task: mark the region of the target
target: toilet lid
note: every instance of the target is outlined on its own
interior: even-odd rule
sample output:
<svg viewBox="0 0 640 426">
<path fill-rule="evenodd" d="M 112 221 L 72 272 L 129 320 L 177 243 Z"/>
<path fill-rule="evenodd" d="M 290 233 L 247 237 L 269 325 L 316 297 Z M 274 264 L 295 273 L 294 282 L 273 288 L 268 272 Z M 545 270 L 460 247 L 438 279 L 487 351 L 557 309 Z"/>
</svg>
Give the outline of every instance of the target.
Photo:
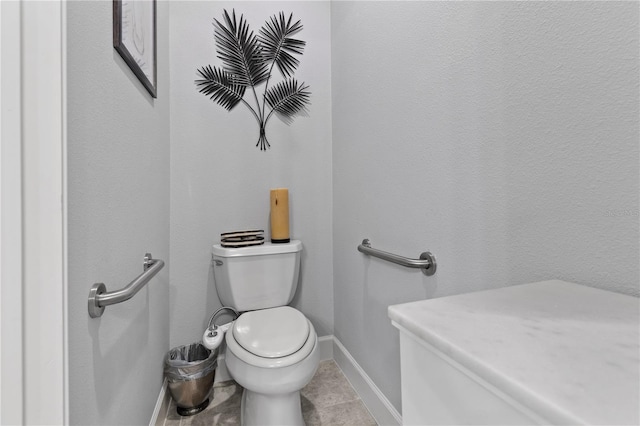
<svg viewBox="0 0 640 426">
<path fill-rule="evenodd" d="M 288 356 L 300 350 L 309 337 L 309 325 L 305 316 L 297 310 L 287 306 L 247 312 L 234 321 L 233 335 L 238 344 L 247 351 L 264 358 L 278 358 Z"/>
</svg>

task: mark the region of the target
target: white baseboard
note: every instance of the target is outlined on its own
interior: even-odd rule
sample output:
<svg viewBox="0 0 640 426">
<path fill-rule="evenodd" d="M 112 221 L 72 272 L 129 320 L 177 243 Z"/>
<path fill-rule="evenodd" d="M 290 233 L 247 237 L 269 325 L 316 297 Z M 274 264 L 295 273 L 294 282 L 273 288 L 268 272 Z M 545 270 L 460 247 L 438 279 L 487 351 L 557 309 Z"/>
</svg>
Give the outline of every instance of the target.
<svg viewBox="0 0 640 426">
<path fill-rule="evenodd" d="M 167 381 L 166 378 L 163 382 L 151 419 L 148 426 L 163 426 L 166 418 L 171 396 L 167 390 Z"/>
<path fill-rule="evenodd" d="M 334 359 L 376 421 L 380 425 L 402 425 L 402 418 L 400 414 L 351 355 L 338 339 L 332 336 L 334 344 Z"/>
<path fill-rule="evenodd" d="M 334 335 L 323 336 L 318 338 L 318 342 L 320 355 L 320 360 L 322 361 L 326 360 L 330 360 L 334 358 Z"/>
<path fill-rule="evenodd" d="M 327 360 L 334 359 L 363 402 L 379 425 L 402 425 L 402 417 L 380 390 L 359 365 L 339 340 L 332 335 L 318 337 L 318 342 L 321 360 Z M 167 383 L 165 379 L 162 387 L 149 426 L 162 426 L 165 420 L 171 396 L 167 390 Z M 218 358 L 218 364 L 216 368 L 215 381 L 217 383 L 232 379 L 227 370 L 223 352 Z"/>
<path fill-rule="evenodd" d="M 225 356 L 222 351 L 218 356 L 214 382 L 215 383 L 227 381 L 232 379 L 226 367 Z"/>
</svg>

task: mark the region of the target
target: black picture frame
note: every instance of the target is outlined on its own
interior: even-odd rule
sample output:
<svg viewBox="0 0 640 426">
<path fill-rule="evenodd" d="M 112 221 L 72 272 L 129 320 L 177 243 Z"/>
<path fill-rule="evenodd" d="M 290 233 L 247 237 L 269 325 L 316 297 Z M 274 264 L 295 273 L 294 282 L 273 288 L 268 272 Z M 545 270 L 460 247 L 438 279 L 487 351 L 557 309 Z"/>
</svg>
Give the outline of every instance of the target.
<svg viewBox="0 0 640 426">
<path fill-rule="evenodd" d="M 157 98 L 157 63 L 156 26 L 156 0 L 113 0 L 113 45 L 116 50 L 153 98 Z"/>
</svg>

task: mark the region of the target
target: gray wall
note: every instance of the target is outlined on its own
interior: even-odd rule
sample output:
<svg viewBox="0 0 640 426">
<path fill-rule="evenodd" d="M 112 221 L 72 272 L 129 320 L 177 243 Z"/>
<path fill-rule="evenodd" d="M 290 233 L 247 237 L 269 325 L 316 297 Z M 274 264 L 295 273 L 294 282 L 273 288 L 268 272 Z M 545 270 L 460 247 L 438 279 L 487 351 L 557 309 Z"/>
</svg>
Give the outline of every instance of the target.
<svg viewBox="0 0 640 426">
<path fill-rule="evenodd" d="M 333 334 L 332 264 L 331 123 L 330 2 L 179 2 L 171 3 L 171 272 L 170 296 L 171 312 L 171 346 L 200 340 L 208 318 L 219 305 L 211 268 L 211 245 L 219 242 L 221 232 L 243 229 L 263 229 L 269 234 L 269 189 L 277 187 L 289 187 L 291 237 L 302 241 L 304 246 L 300 284 L 293 304 L 309 317 L 320 335 Z M 309 84 L 312 94 L 308 117 L 298 117 L 289 126 L 275 117 L 270 120 L 266 130 L 272 148 L 264 153 L 255 147 L 259 130 L 256 122 L 247 108 L 240 103 L 230 113 L 199 93 L 194 83 L 197 68 L 206 65 L 221 65 L 216 56 L 212 22 L 214 18 L 221 20 L 225 8 L 245 15 L 255 33 L 269 17 L 281 11 L 303 21 L 304 29 L 296 36 L 308 42 L 295 78 Z"/>
<path fill-rule="evenodd" d="M 400 407 L 399 340 L 386 315 L 388 305 L 453 294 L 555 278 L 635 295 L 639 295 L 638 202 L 638 3 L 494 2 L 333 2 L 332 7 L 332 74 L 335 334 L 399 411 Z M 358 254 L 356 245 L 367 236 L 375 247 L 413 257 L 428 248 L 438 257 L 438 273 L 432 277 Z"/>
<path fill-rule="evenodd" d="M 148 424 L 162 384 L 162 362 L 169 347 L 169 150 L 168 4 L 158 1 L 158 99 L 152 99 L 112 47 L 112 0 L 67 2 L 68 144 L 68 292 L 69 388 L 70 421 L 74 424 Z M 87 312 L 87 295 L 94 282 L 104 282 L 109 290 L 120 289 L 142 272 L 142 256 L 149 251 L 156 257 L 165 260 L 167 266 L 134 297 L 125 303 L 108 307 L 101 318 L 91 319 Z"/>
</svg>

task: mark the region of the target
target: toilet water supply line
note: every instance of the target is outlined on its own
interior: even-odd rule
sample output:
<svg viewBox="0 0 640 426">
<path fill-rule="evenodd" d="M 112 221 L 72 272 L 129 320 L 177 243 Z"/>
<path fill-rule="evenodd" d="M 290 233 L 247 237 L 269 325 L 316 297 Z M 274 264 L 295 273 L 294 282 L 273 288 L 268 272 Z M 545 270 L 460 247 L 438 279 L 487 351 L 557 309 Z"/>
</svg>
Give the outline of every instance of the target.
<svg viewBox="0 0 640 426">
<path fill-rule="evenodd" d="M 205 347 L 210 350 L 216 349 L 223 341 L 225 333 L 233 323 L 233 321 L 239 317 L 239 313 L 232 307 L 222 307 L 214 312 L 209 321 L 207 328 L 204 332 L 202 341 Z M 230 311 L 234 316 L 233 320 L 225 324 L 219 326 L 213 323 L 215 319 L 222 311 Z"/>
</svg>

